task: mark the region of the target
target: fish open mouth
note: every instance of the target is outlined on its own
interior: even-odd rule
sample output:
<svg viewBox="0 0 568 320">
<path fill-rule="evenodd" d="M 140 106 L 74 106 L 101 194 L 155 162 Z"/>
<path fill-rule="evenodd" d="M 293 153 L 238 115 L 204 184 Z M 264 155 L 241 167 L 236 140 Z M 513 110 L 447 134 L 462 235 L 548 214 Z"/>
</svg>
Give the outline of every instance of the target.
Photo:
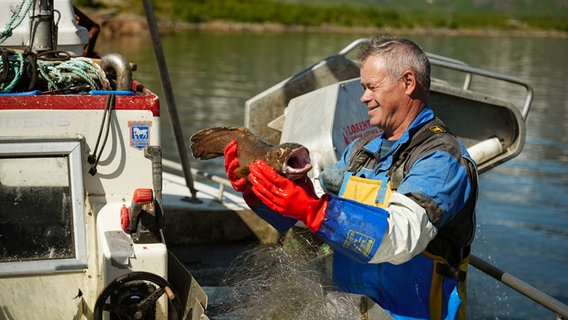
<svg viewBox="0 0 568 320">
<path fill-rule="evenodd" d="M 305 176 L 312 167 L 311 161 L 309 155 L 309 151 L 305 147 L 301 147 L 294 150 L 289 156 L 287 160 L 284 165 L 283 171 L 285 176 L 291 180 L 295 180 Z"/>
</svg>

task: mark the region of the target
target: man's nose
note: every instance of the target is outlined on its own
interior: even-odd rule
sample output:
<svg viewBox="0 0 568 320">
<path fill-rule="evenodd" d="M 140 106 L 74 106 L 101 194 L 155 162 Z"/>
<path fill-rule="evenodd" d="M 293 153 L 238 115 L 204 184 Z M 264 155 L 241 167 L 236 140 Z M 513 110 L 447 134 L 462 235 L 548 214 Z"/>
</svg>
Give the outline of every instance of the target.
<svg viewBox="0 0 568 320">
<path fill-rule="evenodd" d="M 361 102 L 366 104 L 367 102 L 371 100 L 369 91 L 371 90 L 365 89 L 363 91 L 362 97 L 361 95 L 360 100 Z"/>
</svg>

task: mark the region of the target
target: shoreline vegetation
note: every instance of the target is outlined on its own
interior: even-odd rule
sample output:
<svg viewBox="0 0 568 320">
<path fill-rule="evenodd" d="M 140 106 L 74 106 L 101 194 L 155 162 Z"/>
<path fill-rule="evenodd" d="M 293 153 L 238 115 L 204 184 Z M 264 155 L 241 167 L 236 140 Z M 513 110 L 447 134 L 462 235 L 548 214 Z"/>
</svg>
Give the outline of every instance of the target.
<svg viewBox="0 0 568 320">
<path fill-rule="evenodd" d="M 319 16 L 312 19 L 305 17 L 316 13 L 314 5 L 286 4 L 288 15 L 274 14 L 274 10 L 266 9 L 267 14 L 258 13 L 258 1 L 267 4 L 275 4 L 279 10 L 282 3 L 270 0 L 245 1 L 231 0 L 201 1 L 202 5 L 216 3 L 215 8 L 203 7 L 196 7 L 184 1 L 171 1 L 163 0 L 155 8 L 160 31 L 164 35 L 188 31 L 220 32 L 283 33 L 287 32 L 371 35 L 377 32 L 404 35 L 425 35 L 491 37 L 538 37 L 568 39 L 568 22 L 561 18 L 514 18 L 508 15 L 500 15 L 484 13 L 478 13 L 465 16 L 449 18 L 431 13 L 425 14 L 421 19 L 414 19 L 418 13 L 401 14 L 390 9 L 386 10 L 373 9 L 359 20 L 359 15 L 369 9 L 340 6 L 328 6 Z M 125 0 L 120 6 L 116 2 L 111 6 L 87 4 L 78 5 L 90 18 L 101 26 L 101 37 L 148 36 L 145 15 L 140 3 L 127 3 L 132 0 Z M 341 14 L 335 11 L 342 9 Z M 240 5 L 235 7 L 235 1 Z M 320 4 L 318 12 L 322 11 Z"/>
</svg>

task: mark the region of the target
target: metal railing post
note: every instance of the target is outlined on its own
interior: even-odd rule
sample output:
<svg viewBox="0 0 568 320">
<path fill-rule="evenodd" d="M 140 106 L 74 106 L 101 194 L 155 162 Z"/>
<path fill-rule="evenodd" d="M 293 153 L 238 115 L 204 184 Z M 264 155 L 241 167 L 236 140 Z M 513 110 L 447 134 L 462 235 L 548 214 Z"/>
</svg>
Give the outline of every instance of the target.
<svg viewBox="0 0 568 320">
<path fill-rule="evenodd" d="M 185 144 L 183 134 L 180 123 L 169 75 L 157 24 L 152 3 L 152 0 L 144 0 L 143 2 L 149 30 L 151 35 L 154 51 L 160 75 L 162 86 L 166 97 L 171 125 L 173 129 L 178 151 L 183 169 L 183 173 L 188 187 L 191 193 L 190 201 L 194 202 L 198 201 L 196 194 L 198 192 L 194 187 L 189 161 L 188 150 Z"/>
</svg>

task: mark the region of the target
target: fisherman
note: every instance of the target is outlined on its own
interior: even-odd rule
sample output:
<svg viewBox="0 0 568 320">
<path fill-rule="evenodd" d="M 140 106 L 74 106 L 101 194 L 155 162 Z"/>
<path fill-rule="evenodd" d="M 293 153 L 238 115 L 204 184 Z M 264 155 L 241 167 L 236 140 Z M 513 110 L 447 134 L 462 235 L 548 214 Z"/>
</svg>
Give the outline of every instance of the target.
<svg viewBox="0 0 568 320">
<path fill-rule="evenodd" d="M 381 134 L 357 140 L 350 144 L 338 162 L 324 169 L 319 180 L 326 193 L 318 197 L 310 180 L 292 181 L 278 174 L 264 162 L 259 160 L 250 165 L 248 180 L 237 177 L 234 171 L 238 166 L 237 143 L 230 143 L 225 150 L 225 170 L 235 190 L 242 192 L 246 202 L 254 211 L 281 232 L 285 232 L 299 220 L 334 249 L 333 260 L 333 281 L 341 290 L 370 297 L 396 319 L 463 319 L 466 315 L 466 276 L 471 243 L 473 239 L 475 226 L 475 204 L 477 196 L 477 170 L 466 149 L 435 115 L 428 103 L 430 83 L 430 64 L 423 50 L 411 40 L 376 35 L 362 47 L 360 53 L 360 77 L 363 93 L 360 99 L 367 106 L 370 123 L 381 130 Z"/>
</svg>

